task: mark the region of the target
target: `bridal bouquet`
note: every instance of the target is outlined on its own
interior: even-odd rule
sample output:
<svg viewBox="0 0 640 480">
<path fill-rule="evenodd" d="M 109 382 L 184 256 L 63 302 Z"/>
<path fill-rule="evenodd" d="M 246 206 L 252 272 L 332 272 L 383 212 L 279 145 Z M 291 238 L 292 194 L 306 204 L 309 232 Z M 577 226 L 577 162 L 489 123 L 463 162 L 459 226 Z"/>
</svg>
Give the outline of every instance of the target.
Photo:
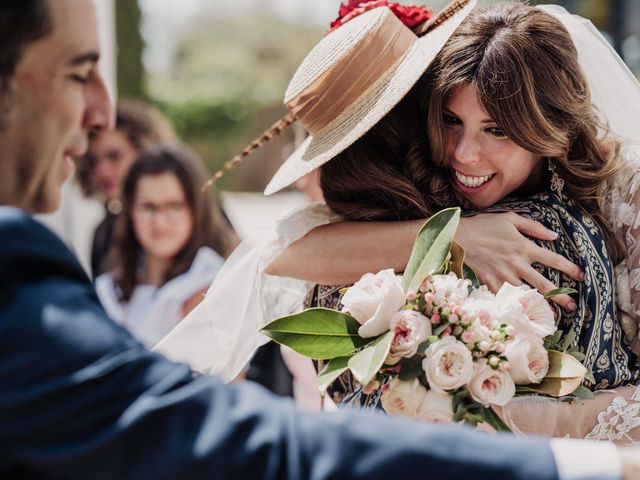
<svg viewBox="0 0 640 480">
<path fill-rule="evenodd" d="M 464 265 L 464 252 L 453 240 L 460 216 L 460 209 L 454 208 L 441 211 L 426 222 L 417 237 L 407 268 L 402 277 L 389 270 L 366 274 L 343 294 L 343 311 L 315 308 L 270 322 L 263 330 L 271 338 L 310 358 L 329 361 L 317 377 L 321 393 L 347 369 L 362 385 L 365 394 L 382 388 L 381 405 L 387 413 L 412 416 L 428 421 L 477 423 L 486 422 L 497 430 L 509 430 L 491 407 L 504 405 L 517 394 L 544 394 L 557 397 L 570 395 L 588 397 L 591 391 L 580 385 L 591 376 L 581 363 L 581 353 L 567 348 L 574 342 L 569 335 L 560 343 L 561 332 L 555 329 L 555 315 L 546 298 L 569 291 L 565 289 L 554 290 L 545 296 L 530 287 L 505 284 L 495 295 L 479 285 L 472 271 Z"/>
</svg>

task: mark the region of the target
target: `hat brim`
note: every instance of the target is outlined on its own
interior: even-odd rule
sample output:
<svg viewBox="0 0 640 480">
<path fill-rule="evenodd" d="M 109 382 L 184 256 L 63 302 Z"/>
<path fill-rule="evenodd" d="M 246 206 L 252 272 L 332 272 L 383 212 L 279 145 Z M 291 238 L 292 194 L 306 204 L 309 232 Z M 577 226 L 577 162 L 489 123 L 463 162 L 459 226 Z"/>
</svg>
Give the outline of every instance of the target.
<svg viewBox="0 0 640 480">
<path fill-rule="evenodd" d="M 300 147 L 287 158 L 266 187 L 264 194 L 270 195 L 292 184 L 298 179 L 324 164 L 346 149 L 365 134 L 399 103 L 420 78 L 453 33 L 475 5 L 475 1 L 471 1 L 443 23 L 417 40 L 398 63 L 368 92 L 361 97 L 334 120 L 313 137 L 309 137 Z"/>
</svg>

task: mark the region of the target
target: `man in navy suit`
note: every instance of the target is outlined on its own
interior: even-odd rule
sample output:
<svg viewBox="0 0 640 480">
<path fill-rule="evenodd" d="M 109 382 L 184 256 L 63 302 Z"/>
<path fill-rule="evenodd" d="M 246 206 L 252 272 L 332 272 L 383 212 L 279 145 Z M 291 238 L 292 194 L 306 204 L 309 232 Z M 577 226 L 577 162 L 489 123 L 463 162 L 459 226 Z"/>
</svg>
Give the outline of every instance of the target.
<svg viewBox="0 0 640 480">
<path fill-rule="evenodd" d="M 584 457 L 573 475 L 565 444 L 551 444 L 542 439 L 518 439 L 508 436 L 490 436 L 462 428 L 432 426 L 356 412 L 324 415 L 298 411 L 289 400 L 278 399 L 253 385 L 223 385 L 216 377 L 194 377 L 186 365 L 175 364 L 147 350 L 107 317 L 79 263 L 58 237 L 31 218 L 30 213 L 54 211 L 59 202 L 61 185 L 72 171 L 72 158 L 86 152 L 88 130 L 108 128 L 113 114 L 97 64 L 99 53 L 92 0 L 0 0 L 0 476 L 7 478 L 157 479 L 162 478 L 390 478 L 396 474 L 411 478 L 560 478 L 622 478 L 618 452 L 612 444 L 577 443 Z"/>
</svg>

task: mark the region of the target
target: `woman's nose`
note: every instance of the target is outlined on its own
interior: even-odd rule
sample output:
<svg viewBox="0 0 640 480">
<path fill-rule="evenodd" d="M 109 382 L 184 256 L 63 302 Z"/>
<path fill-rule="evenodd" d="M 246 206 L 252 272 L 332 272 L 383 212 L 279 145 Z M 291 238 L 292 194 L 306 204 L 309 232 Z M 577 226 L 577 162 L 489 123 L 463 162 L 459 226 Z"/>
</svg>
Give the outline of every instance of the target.
<svg viewBox="0 0 640 480">
<path fill-rule="evenodd" d="M 455 161 L 461 164 L 470 164 L 478 162 L 480 157 L 479 146 L 477 141 L 471 133 L 463 132 L 454 139 L 453 152 Z"/>
</svg>

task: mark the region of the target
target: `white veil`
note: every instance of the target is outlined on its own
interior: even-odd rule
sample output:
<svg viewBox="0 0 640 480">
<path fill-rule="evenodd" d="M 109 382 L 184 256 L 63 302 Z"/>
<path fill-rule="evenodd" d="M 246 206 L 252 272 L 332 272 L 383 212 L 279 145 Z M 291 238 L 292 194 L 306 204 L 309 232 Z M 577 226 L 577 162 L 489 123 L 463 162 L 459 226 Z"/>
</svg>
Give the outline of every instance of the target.
<svg viewBox="0 0 640 480">
<path fill-rule="evenodd" d="M 620 139 L 635 142 L 640 142 L 640 128 L 638 127 L 640 118 L 640 83 L 604 37 L 594 26 L 590 21 L 579 16 L 568 13 L 564 8 L 556 5 L 545 5 L 538 8 L 554 16 L 563 24 L 570 34 L 577 49 L 580 64 L 589 83 L 592 97 L 592 103 L 600 114 L 602 119 L 609 127 L 612 133 Z"/>
</svg>

